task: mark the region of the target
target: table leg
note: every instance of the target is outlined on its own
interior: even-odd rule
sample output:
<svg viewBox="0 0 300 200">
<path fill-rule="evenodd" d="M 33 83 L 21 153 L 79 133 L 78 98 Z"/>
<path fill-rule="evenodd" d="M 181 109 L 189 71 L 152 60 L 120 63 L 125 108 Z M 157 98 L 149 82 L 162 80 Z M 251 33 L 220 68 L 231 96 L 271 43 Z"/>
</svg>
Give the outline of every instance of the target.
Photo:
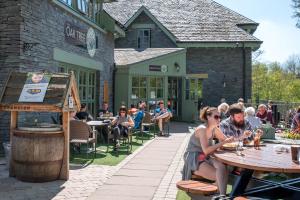
<svg viewBox="0 0 300 200">
<path fill-rule="evenodd" d="M 244 169 L 241 173 L 241 175 L 237 177 L 237 179 L 234 184 L 232 188 L 232 192 L 230 193 L 230 197 L 234 197 L 243 194 L 248 184 L 252 177 L 254 171 L 252 170 Z"/>
</svg>

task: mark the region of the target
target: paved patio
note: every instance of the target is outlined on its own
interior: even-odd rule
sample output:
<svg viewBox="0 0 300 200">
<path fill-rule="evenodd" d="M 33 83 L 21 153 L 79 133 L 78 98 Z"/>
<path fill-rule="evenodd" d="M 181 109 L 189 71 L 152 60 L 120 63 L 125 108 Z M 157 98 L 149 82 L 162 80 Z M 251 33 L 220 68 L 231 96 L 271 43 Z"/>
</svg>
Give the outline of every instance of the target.
<svg viewBox="0 0 300 200">
<path fill-rule="evenodd" d="M 132 199 L 130 200 L 140 199 L 138 200 L 149 199 L 159 200 L 166 199 L 176 199 L 177 188 L 175 184 L 181 177 L 180 171 L 182 167 L 182 156 L 189 137 L 188 130 L 188 124 L 184 123 L 172 123 L 170 127 L 171 137 L 157 137 L 153 140 L 149 141 L 141 148 L 129 156 L 117 166 L 109 166 L 91 165 L 84 167 L 72 165 L 70 172 L 70 179 L 67 181 L 56 181 L 45 183 L 29 183 L 18 181 L 17 179 L 8 177 L 8 172 L 5 165 L 0 165 L 0 199 L 16 200 L 49 199 L 59 200 L 70 199 L 99 199 L 103 200 L 108 199 L 121 200 Z"/>
</svg>

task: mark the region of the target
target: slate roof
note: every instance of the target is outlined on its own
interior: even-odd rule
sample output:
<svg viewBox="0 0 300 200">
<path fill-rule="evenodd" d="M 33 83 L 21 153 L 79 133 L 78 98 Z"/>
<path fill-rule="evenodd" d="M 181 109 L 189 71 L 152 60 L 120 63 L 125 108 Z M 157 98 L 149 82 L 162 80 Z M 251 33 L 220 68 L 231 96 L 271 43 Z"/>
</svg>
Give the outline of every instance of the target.
<svg viewBox="0 0 300 200">
<path fill-rule="evenodd" d="M 109 3 L 104 5 L 104 9 L 114 18 L 123 25 L 141 8 L 145 8 L 172 34 L 177 42 L 232 42 L 241 41 L 260 42 L 260 40 L 238 27 L 238 24 L 249 24 L 258 25 L 256 22 L 231 10 L 212 0 L 118 0 L 118 2 Z"/>
<path fill-rule="evenodd" d="M 138 51 L 140 50 L 129 48 L 122 49 L 124 48 L 120 49 L 115 49 L 114 52 L 114 56 L 115 62 L 117 66 L 123 66 L 132 64 L 137 63 L 162 56 L 173 53 L 181 51 L 185 51 L 185 49 L 183 48 L 148 48 L 144 50 Z"/>
</svg>

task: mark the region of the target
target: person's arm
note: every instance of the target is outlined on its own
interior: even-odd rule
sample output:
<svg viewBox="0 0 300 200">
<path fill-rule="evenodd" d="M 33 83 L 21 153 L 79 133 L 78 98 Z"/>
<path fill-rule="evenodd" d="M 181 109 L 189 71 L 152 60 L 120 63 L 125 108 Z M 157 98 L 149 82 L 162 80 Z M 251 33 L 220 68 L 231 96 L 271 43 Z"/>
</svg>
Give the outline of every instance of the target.
<svg viewBox="0 0 300 200">
<path fill-rule="evenodd" d="M 214 129 L 215 133 L 215 137 L 221 142 L 227 139 L 228 137 L 225 135 L 224 134 L 221 130 L 221 129 L 217 127 Z"/>
<path fill-rule="evenodd" d="M 134 126 L 134 122 L 132 118 L 132 117 L 129 116 L 128 121 L 128 123 L 129 127 L 133 127 Z"/>
<path fill-rule="evenodd" d="M 200 140 L 200 143 L 204 154 L 207 155 L 211 154 L 223 145 L 225 144 L 233 141 L 233 137 L 227 138 L 224 140 L 214 145 L 210 146 L 209 147 L 207 136 L 206 138 L 205 128 L 200 128 L 196 130 L 196 136 L 197 134 Z"/>
<path fill-rule="evenodd" d="M 111 125 L 113 126 L 117 124 L 118 118 L 117 116 L 116 118 L 112 120 Z"/>
</svg>

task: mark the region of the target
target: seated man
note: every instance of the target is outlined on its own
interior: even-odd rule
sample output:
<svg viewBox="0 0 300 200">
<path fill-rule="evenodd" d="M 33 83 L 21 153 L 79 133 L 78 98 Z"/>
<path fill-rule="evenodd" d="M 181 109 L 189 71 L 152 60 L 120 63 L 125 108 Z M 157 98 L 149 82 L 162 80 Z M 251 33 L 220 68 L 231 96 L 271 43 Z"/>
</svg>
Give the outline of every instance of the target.
<svg viewBox="0 0 300 200">
<path fill-rule="evenodd" d="M 113 116 L 113 113 L 109 110 L 109 106 L 107 102 L 103 102 L 102 107 L 102 108 L 98 110 L 99 117 L 102 117 L 106 115 L 111 116 Z M 101 133 L 103 138 L 105 142 L 108 142 L 109 127 L 108 123 L 107 125 L 100 127 L 96 127 L 99 133 Z"/>
<path fill-rule="evenodd" d="M 87 111 L 87 107 L 85 103 L 82 103 L 81 106 L 80 112 L 77 113 L 76 116 L 79 120 L 84 120 L 89 121 L 93 120 L 93 118 Z"/>
<path fill-rule="evenodd" d="M 104 115 L 114 116 L 113 115 L 113 113 L 109 110 L 109 106 L 107 102 L 103 102 L 102 107 L 98 112 L 99 116 L 100 117 Z"/>
<path fill-rule="evenodd" d="M 226 119 L 221 122 L 220 124 L 220 128 L 225 135 L 229 137 L 232 136 L 236 139 L 245 139 L 252 140 L 253 136 L 251 135 L 253 131 L 251 126 L 249 122 L 245 119 L 243 107 L 241 104 L 237 103 L 236 104 L 232 104 L 229 108 L 229 112 L 230 116 Z"/>
<path fill-rule="evenodd" d="M 168 109 L 164 107 L 164 103 L 165 102 L 161 101 L 158 103 L 159 109 L 158 107 L 155 111 L 155 120 L 158 121 L 159 131 L 159 135 L 163 135 L 163 123 L 164 123 L 168 121 L 169 121 L 172 116 L 172 112 Z"/>
</svg>

